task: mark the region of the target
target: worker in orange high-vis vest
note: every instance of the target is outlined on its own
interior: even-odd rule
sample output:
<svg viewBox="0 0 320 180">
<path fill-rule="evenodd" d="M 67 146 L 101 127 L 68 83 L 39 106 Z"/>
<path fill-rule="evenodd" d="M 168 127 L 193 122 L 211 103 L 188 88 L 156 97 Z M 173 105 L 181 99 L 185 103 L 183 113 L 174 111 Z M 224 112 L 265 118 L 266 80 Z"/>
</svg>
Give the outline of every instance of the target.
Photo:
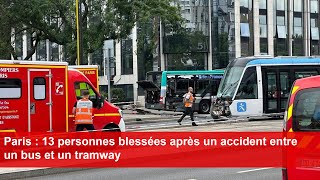
<svg viewBox="0 0 320 180">
<path fill-rule="evenodd" d="M 185 108 L 185 112 L 184 113 L 181 117 L 177 122 L 181 125 L 181 122 L 185 116 L 189 114 L 192 122 L 192 126 L 197 126 L 197 125 L 194 121 L 193 111 L 192 107 L 195 100 L 195 97 L 193 95 L 193 88 L 191 87 L 188 88 L 188 93 L 187 93 L 183 96 L 183 100 Z"/>
<path fill-rule="evenodd" d="M 83 95 L 82 99 L 78 100 L 75 104 L 73 109 L 73 113 L 75 116 L 76 131 L 82 131 L 85 129 L 89 131 L 94 130 L 93 121 L 93 117 L 92 119 L 93 113 L 93 105 L 92 101 L 89 100 L 89 94 L 90 94 L 88 90 L 84 90 L 82 94 Z"/>
</svg>

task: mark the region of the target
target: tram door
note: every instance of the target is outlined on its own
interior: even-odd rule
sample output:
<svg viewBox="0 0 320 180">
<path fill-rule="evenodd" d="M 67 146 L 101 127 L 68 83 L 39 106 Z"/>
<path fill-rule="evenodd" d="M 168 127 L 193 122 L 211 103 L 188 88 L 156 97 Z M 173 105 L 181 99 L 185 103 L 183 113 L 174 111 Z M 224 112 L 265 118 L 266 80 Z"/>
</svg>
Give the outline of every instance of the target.
<svg viewBox="0 0 320 180">
<path fill-rule="evenodd" d="M 290 77 L 290 73 L 289 69 L 282 69 L 270 68 L 264 67 L 266 68 L 262 68 L 263 74 L 263 91 L 264 113 L 277 113 L 284 112 L 287 104 L 287 100 L 290 92 L 292 79 Z"/>
</svg>

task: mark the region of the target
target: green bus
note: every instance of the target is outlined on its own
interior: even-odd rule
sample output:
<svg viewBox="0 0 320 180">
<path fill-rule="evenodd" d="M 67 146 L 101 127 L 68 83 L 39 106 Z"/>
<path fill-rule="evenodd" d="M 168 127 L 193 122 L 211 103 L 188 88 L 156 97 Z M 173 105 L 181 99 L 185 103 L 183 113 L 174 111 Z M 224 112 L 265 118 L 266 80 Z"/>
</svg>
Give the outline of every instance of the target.
<svg viewBox="0 0 320 180">
<path fill-rule="evenodd" d="M 208 70 L 186 71 L 155 71 L 147 72 L 146 76 L 146 80 L 136 82 L 145 90 L 145 107 L 149 109 L 183 111 L 183 96 L 187 91 L 188 87 L 193 87 L 196 100 L 194 106 L 194 111 L 201 113 L 209 113 L 210 109 L 211 101 L 211 96 L 215 96 L 217 92 L 220 82 L 224 74 L 224 70 Z"/>
</svg>

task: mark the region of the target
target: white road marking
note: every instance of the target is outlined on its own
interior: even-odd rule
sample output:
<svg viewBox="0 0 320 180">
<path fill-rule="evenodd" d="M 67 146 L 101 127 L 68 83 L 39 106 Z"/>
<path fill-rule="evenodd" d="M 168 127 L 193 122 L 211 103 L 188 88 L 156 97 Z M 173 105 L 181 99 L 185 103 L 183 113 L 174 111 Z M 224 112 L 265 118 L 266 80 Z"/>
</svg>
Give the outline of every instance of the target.
<svg viewBox="0 0 320 180">
<path fill-rule="evenodd" d="M 264 170 L 271 169 L 273 169 L 269 167 L 267 168 L 263 168 L 253 169 L 241 171 L 236 172 L 240 174 L 240 173 L 244 173 L 251 172 Z"/>
</svg>

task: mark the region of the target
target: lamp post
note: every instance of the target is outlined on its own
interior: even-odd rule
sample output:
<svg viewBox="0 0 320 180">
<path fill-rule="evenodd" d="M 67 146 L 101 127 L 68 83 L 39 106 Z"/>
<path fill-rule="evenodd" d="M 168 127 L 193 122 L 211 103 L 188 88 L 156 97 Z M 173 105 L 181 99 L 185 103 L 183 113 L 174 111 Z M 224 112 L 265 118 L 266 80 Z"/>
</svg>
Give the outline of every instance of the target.
<svg viewBox="0 0 320 180">
<path fill-rule="evenodd" d="M 79 0 L 76 0 L 76 22 L 77 38 L 77 65 L 80 65 L 80 33 L 79 18 Z"/>
<path fill-rule="evenodd" d="M 110 65 L 111 59 L 111 50 L 109 47 L 107 50 L 106 46 L 107 47 L 105 44 L 103 49 L 104 55 L 104 59 L 103 63 L 104 67 L 104 76 L 107 76 L 108 88 L 108 100 L 110 103 L 112 99 L 111 90 L 111 69 Z"/>
</svg>

